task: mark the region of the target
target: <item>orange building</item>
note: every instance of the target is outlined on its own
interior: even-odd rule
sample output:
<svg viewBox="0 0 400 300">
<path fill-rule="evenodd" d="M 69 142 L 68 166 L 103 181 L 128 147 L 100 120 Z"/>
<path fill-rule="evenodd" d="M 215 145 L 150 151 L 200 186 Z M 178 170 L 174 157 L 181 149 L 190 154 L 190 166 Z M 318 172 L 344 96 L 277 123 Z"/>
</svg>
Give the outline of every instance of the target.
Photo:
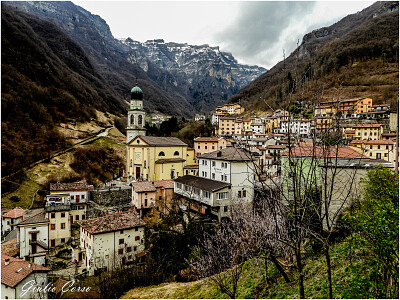
<svg viewBox="0 0 400 300">
<path fill-rule="evenodd" d="M 219 124 L 218 135 L 223 136 L 230 136 L 234 135 L 235 131 L 235 118 L 232 118 L 226 117 L 224 118 L 220 118 L 219 120 Z"/>
<path fill-rule="evenodd" d="M 196 158 L 198 154 L 199 155 L 223 149 L 227 147 L 227 141 L 222 137 L 198 137 L 194 139 L 195 156 Z"/>
</svg>

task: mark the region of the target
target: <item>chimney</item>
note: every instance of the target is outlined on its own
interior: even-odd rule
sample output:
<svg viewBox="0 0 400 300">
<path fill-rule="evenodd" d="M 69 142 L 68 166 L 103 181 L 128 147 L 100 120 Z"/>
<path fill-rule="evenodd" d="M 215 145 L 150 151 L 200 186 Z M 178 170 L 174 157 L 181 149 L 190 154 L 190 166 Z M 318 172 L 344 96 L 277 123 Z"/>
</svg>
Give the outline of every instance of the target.
<svg viewBox="0 0 400 300">
<path fill-rule="evenodd" d="M 9 265 L 10 261 L 10 259 L 8 258 L 5 259 L 5 264 L 6 266 Z"/>
</svg>

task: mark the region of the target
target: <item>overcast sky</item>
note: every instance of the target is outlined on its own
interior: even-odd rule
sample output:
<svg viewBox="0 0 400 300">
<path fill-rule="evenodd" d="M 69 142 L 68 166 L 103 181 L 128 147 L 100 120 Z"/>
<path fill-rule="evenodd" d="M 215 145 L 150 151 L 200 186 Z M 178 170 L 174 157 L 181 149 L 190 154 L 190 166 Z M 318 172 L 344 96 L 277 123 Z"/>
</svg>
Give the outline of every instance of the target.
<svg viewBox="0 0 400 300">
<path fill-rule="evenodd" d="M 221 51 L 231 52 L 239 62 L 252 65 L 256 64 L 269 69 L 283 59 L 283 49 L 287 57 L 296 47 L 297 41 L 301 42 L 304 34 L 324 26 L 329 26 L 349 14 L 355 13 L 371 5 L 375 1 L 295 1 L 291 2 L 283 1 L 187 1 L 95 1 L 72 1 L 89 11 L 102 17 L 110 27 L 111 31 L 115 38 L 130 38 L 142 42 L 151 39 L 163 39 L 167 42 L 177 42 L 195 45 L 208 44 L 212 46 L 220 46 Z"/>
</svg>

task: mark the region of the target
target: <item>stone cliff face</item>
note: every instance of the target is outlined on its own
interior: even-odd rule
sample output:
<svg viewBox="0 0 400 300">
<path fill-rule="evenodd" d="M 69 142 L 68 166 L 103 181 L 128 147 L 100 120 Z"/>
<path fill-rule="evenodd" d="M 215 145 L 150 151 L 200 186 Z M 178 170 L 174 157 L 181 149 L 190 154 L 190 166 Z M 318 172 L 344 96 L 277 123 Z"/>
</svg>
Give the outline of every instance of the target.
<svg viewBox="0 0 400 300">
<path fill-rule="evenodd" d="M 187 116 L 197 112 L 208 112 L 224 102 L 241 88 L 246 85 L 266 71 L 263 67 L 240 65 L 230 53 L 221 52 L 218 47 L 211 47 L 207 45 L 196 46 L 174 43 L 166 43 L 162 40 L 153 40 L 142 43 L 128 39 L 121 41 L 114 38 L 107 23 L 101 18 L 70 2 L 35 1 L 13 2 L 2 3 L 52 22 L 61 28 L 71 37 L 80 44 L 93 62 L 117 93 L 123 98 L 127 98 L 129 91 L 137 76 L 141 85 L 146 92 L 148 110 L 157 110 L 166 114 Z"/>
<path fill-rule="evenodd" d="M 193 99 L 192 102 L 195 108 L 200 111 L 206 111 L 212 109 L 213 101 L 218 105 L 223 103 L 227 98 L 237 92 L 237 90 L 246 85 L 266 71 L 266 69 L 256 66 L 241 65 L 237 61 L 230 53 L 220 51 L 218 46 L 212 48 L 208 44 L 197 46 L 171 42 L 165 43 L 163 39 L 149 40 L 143 43 L 128 38 L 120 41 L 125 45 L 129 47 L 130 51 L 128 55 L 128 60 L 133 63 L 137 63 L 143 70 L 147 72 L 150 63 L 165 71 L 169 72 L 174 78 L 173 84 L 182 88 L 185 93 Z"/>
</svg>

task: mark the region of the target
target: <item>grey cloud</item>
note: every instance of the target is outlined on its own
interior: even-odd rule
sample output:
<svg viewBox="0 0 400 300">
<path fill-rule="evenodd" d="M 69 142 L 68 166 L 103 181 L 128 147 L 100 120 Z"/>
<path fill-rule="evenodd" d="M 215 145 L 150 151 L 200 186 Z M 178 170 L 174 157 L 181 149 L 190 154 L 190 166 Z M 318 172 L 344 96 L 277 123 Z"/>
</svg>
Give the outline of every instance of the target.
<svg viewBox="0 0 400 300">
<path fill-rule="evenodd" d="M 274 1 L 272 2 L 245 2 L 241 4 L 239 15 L 232 26 L 216 33 L 214 37 L 223 47 L 244 60 L 253 60 L 250 58 L 259 57 L 263 54 L 263 61 L 266 66 L 270 65 L 272 56 L 277 54 L 268 53 L 268 49 L 277 48 L 280 36 L 293 20 L 300 19 L 305 17 L 312 12 L 316 4 L 315 2 L 300 2 L 296 1 L 290 2 L 284 2 Z M 297 37 L 294 37 L 294 41 L 288 41 L 282 46 L 287 46 L 291 47 L 296 45 Z"/>
</svg>

